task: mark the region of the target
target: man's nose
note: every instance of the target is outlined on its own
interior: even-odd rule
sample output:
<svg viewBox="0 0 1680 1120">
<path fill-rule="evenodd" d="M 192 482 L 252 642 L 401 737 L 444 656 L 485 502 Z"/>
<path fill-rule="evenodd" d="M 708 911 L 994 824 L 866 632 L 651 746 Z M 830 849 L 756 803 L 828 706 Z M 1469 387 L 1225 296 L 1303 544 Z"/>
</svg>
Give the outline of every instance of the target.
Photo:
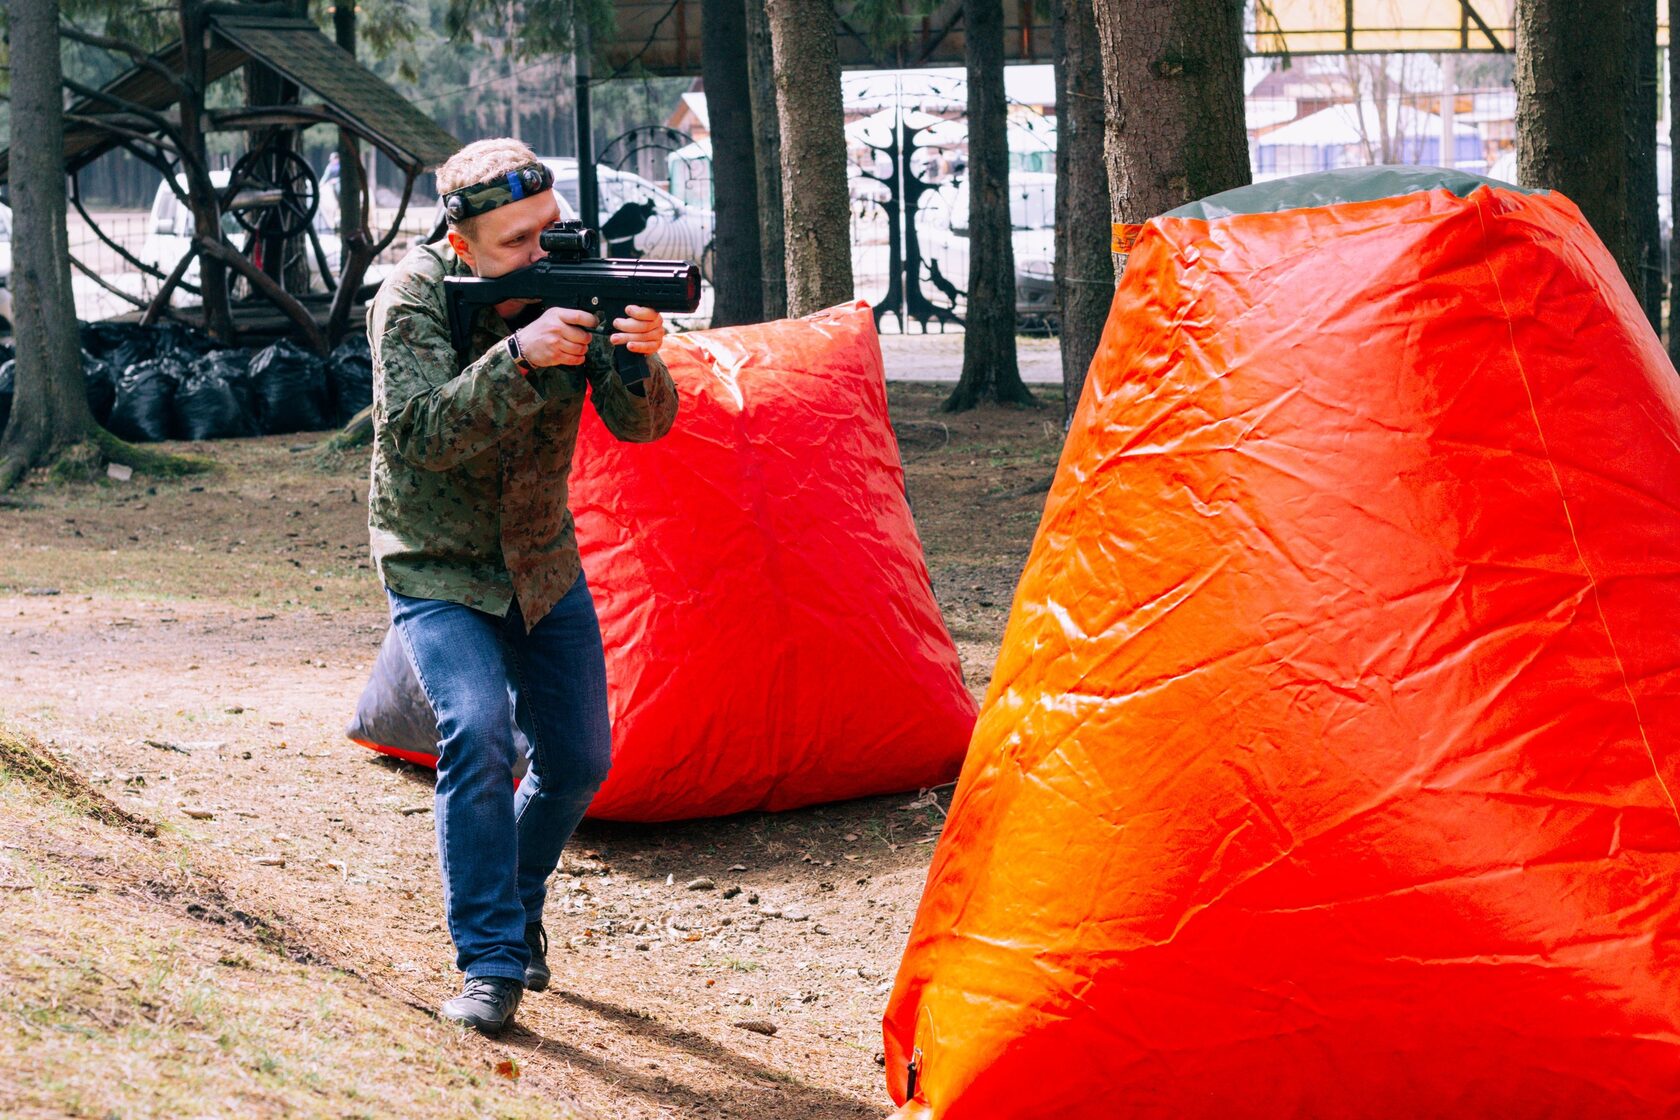
<svg viewBox="0 0 1680 1120">
<path fill-rule="evenodd" d="M 546 251 L 542 249 L 540 242 L 531 246 L 527 253 L 527 264 L 534 264 L 546 257 Z"/>
</svg>

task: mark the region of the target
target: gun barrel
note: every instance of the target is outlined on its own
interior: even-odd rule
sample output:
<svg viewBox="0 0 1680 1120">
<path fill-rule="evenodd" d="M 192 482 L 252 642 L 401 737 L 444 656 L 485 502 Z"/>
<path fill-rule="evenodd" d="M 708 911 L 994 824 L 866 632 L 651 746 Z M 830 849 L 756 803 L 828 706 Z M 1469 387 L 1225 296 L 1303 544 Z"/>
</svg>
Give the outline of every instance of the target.
<svg viewBox="0 0 1680 1120">
<path fill-rule="evenodd" d="M 697 309 L 701 299 L 699 269 L 688 261 L 620 258 L 595 258 L 562 265 L 538 265 L 564 274 L 566 286 L 587 290 L 603 304 L 633 303 L 664 312 L 690 313 Z"/>
</svg>

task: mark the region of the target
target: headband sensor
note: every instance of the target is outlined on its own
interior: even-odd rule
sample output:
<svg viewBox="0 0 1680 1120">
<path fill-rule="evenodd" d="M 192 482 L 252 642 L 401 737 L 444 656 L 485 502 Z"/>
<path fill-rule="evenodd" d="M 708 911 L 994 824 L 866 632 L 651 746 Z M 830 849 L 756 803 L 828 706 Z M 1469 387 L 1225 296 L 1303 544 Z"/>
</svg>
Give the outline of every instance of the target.
<svg viewBox="0 0 1680 1120">
<path fill-rule="evenodd" d="M 469 185 L 447 193 L 443 201 L 446 215 L 451 224 L 456 224 L 504 205 L 540 194 L 553 187 L 553 177 L 547 166 L 533 161 L 482 182 Z"/>
</svg>

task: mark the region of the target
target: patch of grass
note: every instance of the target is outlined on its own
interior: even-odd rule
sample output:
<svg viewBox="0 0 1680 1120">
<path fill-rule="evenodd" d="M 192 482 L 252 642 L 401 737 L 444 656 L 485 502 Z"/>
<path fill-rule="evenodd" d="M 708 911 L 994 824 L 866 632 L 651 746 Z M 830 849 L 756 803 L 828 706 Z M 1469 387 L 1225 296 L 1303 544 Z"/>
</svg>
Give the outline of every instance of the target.
<svg viewBox="0 0 1680 1120">
<path fill-rule="evenodd" d="M 0 1116 L 237 1116 L 248 1118 L 364 1115 L 533 1118 L 571 1115 L 510 1080 L 481 1076 L 494 1051 L 339 970 L 312 962 L 299 933 L 274 919 L 255 917 L 225 896 L 213 869 L 167 834 L 149 839 L 91 799 L 72 774 L 31 740 L 0 730 L 0 886 L 7 888 L 0 910 L 0 1069 L 30 1072 L 0 1079 Z M 380 1107 L 367 1108 L 374 1088 Z"/>
</svg>

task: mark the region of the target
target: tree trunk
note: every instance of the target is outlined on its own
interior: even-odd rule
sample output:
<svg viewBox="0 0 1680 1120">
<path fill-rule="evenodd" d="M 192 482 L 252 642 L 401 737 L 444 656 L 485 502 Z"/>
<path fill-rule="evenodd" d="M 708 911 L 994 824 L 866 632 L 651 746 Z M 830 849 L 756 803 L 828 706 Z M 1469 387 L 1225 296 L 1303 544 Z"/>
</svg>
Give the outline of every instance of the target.
<svg viewBox="0 0 1680 1120">
<path fill-rule="evenodd" d="M 1015 340 L 1016 298 L 1011 214 L 1008 184 L 1007 105 L 1004 83 L 1003 0 L 965 0 L 964 8 L 968 101 L 969 264 L 962 373 L 956 386 L 943 405 L 945 411 L 964 411 L 983 401 L 1037 404 L 1019 374 Z"/>
<path fill-rule="evenodd" d="M 1628 203 L 1631 241 L 1637 279 L 1634 288 L 1654 329 L 1660 332 L 1665 275 L 1662 262 L 1658 205 L 1657 135 L 1659 64 L 1656 42 L 1657 19 L 1655 3 L 1628 5 L 1626 51 L 1631 83 L 1628 110 Z"/>
<path fill-rule="evenodd" d="M 772 37 L 780 129 L 789 314 L 801 316 L 853 299 L 849 204 L 836 14 L 831 0 L 765 0 Z"/>
<path fill-rule="evenodd" d="M 745 0 L 748 70 L 751 99 L 758 195 L 762 286 L 762 314 L 767 321 L 783 318 L 787 313 L 787 283 L 781 167 L 781 137 L 774 76 L 774 60 L 769 23 L 763 0 Z"/>
<path fill-rule="evenodd" d="M 1114 0 L 1095 4 L 1104 73 L 1107 118 L 1106 155 L 1114 218 L 1119 222 L 1140 223 L 1194 199 L 1250 183 L 1242 79 L 1242 0 Z"/>
<path fill-rule="evenodd" d="M 1104 153 L 1104 114 L 1102 60 L 1097 38 L 1093 0 L 1057 0 L 1053 14 L 1053 53 L 1056 69 L 1058 139 L 1057 154 L 1055 261 L 1064 397 L 1064 425 L 1076 408 L 1112 302 L 1114 277 L 1109 231 L 1111 207 Z"/>
<path fill-rule="evenodd" d="M 62 68 L 58 32 L 59 0 L 10 0 L 11 135 L 29 137 L 29 143 L 13 146 L 11 155 L 14 340 L 17 346 L 13 409 L 0 445 L 0 490 L 9 489 L 25 471 L 89 436 L 96 428 L 86 400 L 69 260 L 63 163 Z"/>
<path fill-rule="evenodd" d="M 1617 261 L 1632 288 L 1639 291 L 1639 270 L 1629 206 L 1629 122 L 1633 83 L 1628 46 L 1628 7 L 1620 0 L 1518 0 L 1516 62 L 1518 177 L 1521 185 L 1558 190 L 1574 202 Z"/>
<path fill-rule="evenodd" d="M 752 102 L 748 76 L 746 12 L 742 0 L 704 0 L 702 10 L 702 70 L 707 102 L 712 153 L 712 175 L 714 198 L 713 308 L 711 326 L 725 326 L 762 321 L 763 312 L 758 193 Z"/>
</svg>

